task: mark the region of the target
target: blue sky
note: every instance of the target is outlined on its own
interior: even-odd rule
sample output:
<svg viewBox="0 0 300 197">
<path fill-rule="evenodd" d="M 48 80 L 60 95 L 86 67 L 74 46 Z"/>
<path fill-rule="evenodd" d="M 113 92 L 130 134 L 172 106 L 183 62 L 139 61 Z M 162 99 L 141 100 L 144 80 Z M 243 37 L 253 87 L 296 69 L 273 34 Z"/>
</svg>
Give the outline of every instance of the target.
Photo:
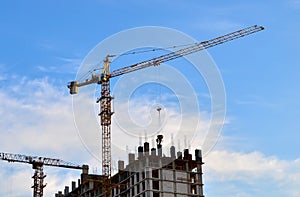
<svg viewBox="0 0 300 197">
<path fill-rule="evenodd" d="M 209 49 L 208 52 L 219 68 L 226 88 L 227 106 L 226 124 L 223 129 L 221 140 L 207 159 L 204 167 L 205 189 L 205 196 L 300 196 L 296 186 L 300 184 L 299 154 L 300 106 L 300 94 L 298 86 L 300 82 L 299 52 L 300 32 L 300 0 L 257 1 L 177 1 L 88 1 L 13 1 L 2 1 L 0 5 L 0 41 L 1 45 L 0 62 L 0 133 L 5 142 L 0 143 L 0 151 L 58 157 L 81 163 L 92 161 L 82 145 L 74 146 L 79 141 L 72 115 L 72 101 L 65 84 L 75 78 L 78 67 L 90 50 L 107 37 L 127 29 L 143 26 L 161 26 L 176 29 L 200 41 L 205 40 L 256 24 L 265 26 L 265 31 Z M 53 191 L 61 189 L 79 174 L 59 171 L 47 168 L 49 176 L 46 196 L 51 196 Z M 16 169 L 1 161 L 0 168 L 1 176 L 8 173 L 12 186 L 17 176 L 28 182 L 32 173 L 29 167 L 16 164 Z M 1 196 L 31 196 L 31 188 L 18 182 L 17 192 L 7 189 L 0 192 Z M 62 137 L 56 143 L 48 142 L 47 139 L 53 139 L 53 135 Z M 69 152 L 75 149 L 86 156 L 77 158 L 75 153 Z M 221 166 L 216 165 L 217 161 L 236 165 Z M 68 173 L 62 181 L 56 173 Z M 26 169 L 27 174 L 18 174 L 22 169 Z M 203 108 L 208 108 L 205 104 L 209 104 L 206 97 Z M 283 183 L 284 176 L 290 183 Z M 250 164 L 259 166 L 246 168 Z M 204 89 L 203 94 L 208 92 Z"/>
</svg>

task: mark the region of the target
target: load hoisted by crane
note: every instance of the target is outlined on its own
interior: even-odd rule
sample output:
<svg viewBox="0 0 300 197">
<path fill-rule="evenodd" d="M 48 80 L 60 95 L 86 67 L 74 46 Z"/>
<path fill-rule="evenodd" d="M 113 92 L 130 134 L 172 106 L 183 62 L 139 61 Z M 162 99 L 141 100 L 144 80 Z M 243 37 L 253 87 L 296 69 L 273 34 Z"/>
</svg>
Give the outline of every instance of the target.
<svg viewBox="0 0 300 197">
<path fill-rule="evenodd" d="M 102 130 L 102 174 L 108 178 L 111 176 L 111 117 L 113 113 L 111 110 L 111 100 L 113 99 L 110 95 L 110 78 L 116 77 L 121 75 L 142 69 L 152 66 L 157 66 L 165 62 L 184 56 L 221 44 L 229 41 L 249 35 L 255 33 L 264 29 L 264 27 L 255 25 L 250 27 L 240 30 L 206 41 L 201 42 L 185 48 L 148 60 L 128 66 L 110 72 L 110 55 L 106 56 L 104 63 L 104 67 L 101 74 L 98 75 L 94 74 L 91 75 L 91 78 L 84 81 L 83 82 L 73 81 L 68 84 L 68 88 L 70 89 L 70 94 L 78 94 L 78 87 L 85 86 L 91 84 L 101 84 L 101 97 L 96 101 L 100 103 L 100 112 L 99 114 L 101 122 Z"/>
<path fill-rule="evenodd" d="M 58 159 L 49 158 L 33 156 L 29 156 L 25 155 L 8 153 L 0 153 L 0 160 L 5 160 L 9 162 L 15 162 L 31 164 L 33 169 L 35 170 L 34 174 L 32 178 L 34 179 L 34 184 L 32 187 L 34 191 L 33 192 L 33 197 L 42 197 L 43 195 L 43 188 L 47 185 L 43 183 L 46 176 L 43 171 L 43 166 L 50 166 L 66 168 L 73 169 L 80 169 L 88 173 L 88 167 L 87 165 L 83 165 L 81 166 L 68 162 Z"/>
</svg>

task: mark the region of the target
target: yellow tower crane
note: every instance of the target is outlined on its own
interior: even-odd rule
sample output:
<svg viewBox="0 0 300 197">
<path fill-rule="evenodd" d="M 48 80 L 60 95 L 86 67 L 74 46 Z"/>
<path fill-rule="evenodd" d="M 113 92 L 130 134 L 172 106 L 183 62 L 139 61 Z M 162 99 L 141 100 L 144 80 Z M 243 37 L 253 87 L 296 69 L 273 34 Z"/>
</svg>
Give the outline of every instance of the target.
<svg viewBox="0 0 300 197">
<path fill-rule="evenodd" d="M 74 81 L 70 82 L 67 87 L 70 89 L 70 94 L 78 94 L 78 87 L 85 86 L 91 84 L 101 84 L 101 95 L 97 102 L 100 103 L 100 112 L 99 114 L 101 122 L 102 132 L 102 173 L 106 178 L 108 184 L 104 184 L 103 192 L 104 192 L 103 196 L 110 196 L 108 189 L 104 187 L 109 185 L 111 173 L 111 117 L 113 113 L 111 110 L 111 104 L 112 98 L 110 94 L 110 79 L 124 74 L 132 72 L 152 66 L 157 66 L 165 62 L 184 56 L 221 44 L 229 41 L 249 35 L 255 33 L 264 29 L 264 27 L 255 25 L 250 27 L 233 32 L 210 40 L 204 41 L 182 49 L 148 60 L 144 61 L 128 66 L 110 72 L 110 61 L 111 55 L 107 55 L 104 61 L 104 67 L 101 74 L 97 75 L 93 73 L 90 78 L 82 82 Z"/>
</svg>

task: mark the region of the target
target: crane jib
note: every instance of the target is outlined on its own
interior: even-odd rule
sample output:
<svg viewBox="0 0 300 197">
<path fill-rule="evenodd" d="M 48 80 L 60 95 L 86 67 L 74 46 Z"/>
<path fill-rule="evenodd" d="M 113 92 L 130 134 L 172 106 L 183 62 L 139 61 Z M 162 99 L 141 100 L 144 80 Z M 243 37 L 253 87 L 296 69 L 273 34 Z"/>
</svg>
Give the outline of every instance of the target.
<svg viewBox="0 0 300 197">
<path fill-rule="evenodd" d="M 88 165 L 81 165 L 83 166 L 78 165 L 58 159 L 47 158 L 43 157 L 33 156 L 22 155 L 20 154 L 6 153 L 0 152 L 0 160 L 4 160 L 9 162 L 13 162 L 26 163 L 31 165 L 34 170 L 34 174 L 32 177 L 34 181 L 33 180 L 34 183 L 32 187 L 33 189 L 33 196 L 36 197 L 42 197 L 43 195 L 43 190 L 45 186 L 46 188 L 46 184 L 44 184 L 44 179 L 46 176 L 43 171 L 43 167 L 44 165 L 64 168 L 77 169 L 82 169 L 83 173 L 88 174 Z"/>
<path fill-rule="evenodd" d="M 243 37 L 250 34 L 263 30 L 264 28 L 263 26 L 259 26 L 255 25 L 250 27 L 230 33 L 210 40 L 197 43 L 189 47 L 176 51 L 145 61 L 128 66 L 115 70 L 111 72 L 111 77 L 114 77 L 122 75 L 131 72 L 135 71 L 152 66 L 156 66 L 160 64 L 174 59 L 194 53 L 223 43 L 239 38 Z"/>
<path fill-rule="evenodd" d="M 58 159 L 49 158 L 34 156 L 30 156 L 18 154 L 8 153 L 0 153 L 0 160 L 5 160 L 9 162 L 30 163 L 29 164 L 39 163 L 43 165 L 58 167 L 70 168 L 77 169 L 83 169 L 83 166 L 78 165 Z"/>
</svg>

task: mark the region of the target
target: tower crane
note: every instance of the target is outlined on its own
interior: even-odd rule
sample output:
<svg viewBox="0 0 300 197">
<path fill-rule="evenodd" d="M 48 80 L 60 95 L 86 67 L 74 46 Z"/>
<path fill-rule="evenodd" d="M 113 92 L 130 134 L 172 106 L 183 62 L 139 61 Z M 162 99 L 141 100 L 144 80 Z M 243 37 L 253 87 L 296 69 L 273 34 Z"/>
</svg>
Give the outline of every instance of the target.
<svg viewBox="0 0 300 197">
<path fill-rule="evenodd" d="M 42 197 L 43 195 L 43 188 L 47 186 L 44 183 L 44 179 L 46 176 L 43 171 L 43 166 L 49 166 L 65 168 L 74 169 L 80 169 L 88 173 L 88 165 L 81 165 L 83 166 L 78 165 L 58 159 L 49 158 L 34 156 L 30 156 L 18 154 L 6 153 L 2 153 L 1 151 L 0 156 L 0 160 L 4 160 L 10 162 L 17 162 L 31 164 L 33 169 L 35 170 L 34 174 L 32 177 L 34 181 L 34 183 L 32 187 L 33 189 L 33 197 Z"/>
<path fill-rule="evenodd" d="M 84 86 L 92 84 L 101 84 L 101 93 L 100 98 L 96 100 L 100 105 L 100 113 L 99 113 L 102 130 L 102 175 L 107 178 L 108 182 L 111 175 L 111 118 L 113 114 L 111 110 L 111 102 L 113 98 L 110 94 L 110 79 L 124 74 L 132 72 L 152 66 L 157 66 L 165 62 L 184 56 L 221 44 L 229 41 L 249 35 L 255 33 L 264 29 L 264 27 L 262 26 L 255 25 L 250 27 L 233 32 L 210 40 L 204 41 L 182 49 L 144 61 L 128 66 L 110 72 L 110 58 L 114 56 L 110 55 L 107 55 L 104 61 L 104 66 L 101 74 L 96 74 L 92 73 L 91 78 L 85 80 L 81 82 L 79 81 L 75 81 L 69 82 L 68 86 L 67 86 L 70 90 L 70 94 L 78 94 L 78 88 Z"/>
</svg>

